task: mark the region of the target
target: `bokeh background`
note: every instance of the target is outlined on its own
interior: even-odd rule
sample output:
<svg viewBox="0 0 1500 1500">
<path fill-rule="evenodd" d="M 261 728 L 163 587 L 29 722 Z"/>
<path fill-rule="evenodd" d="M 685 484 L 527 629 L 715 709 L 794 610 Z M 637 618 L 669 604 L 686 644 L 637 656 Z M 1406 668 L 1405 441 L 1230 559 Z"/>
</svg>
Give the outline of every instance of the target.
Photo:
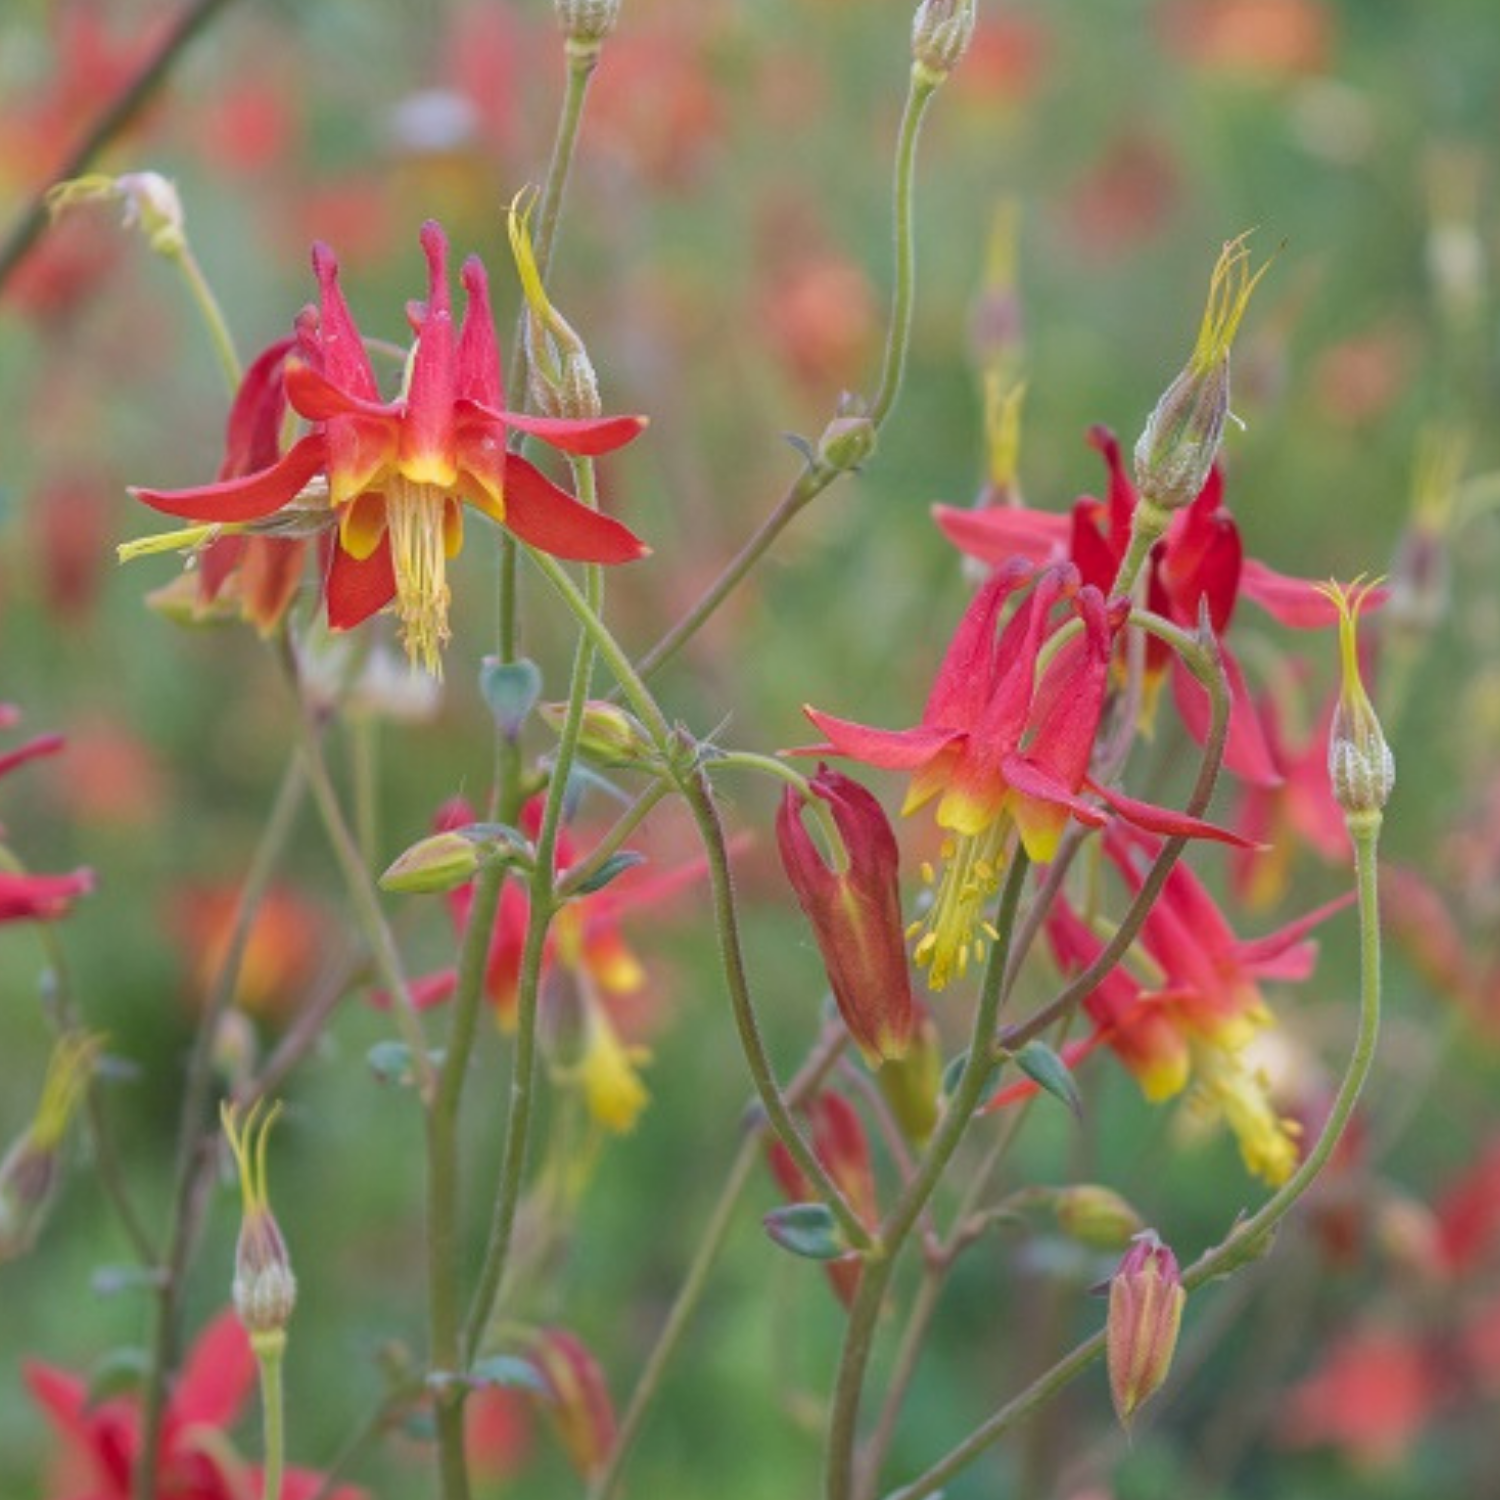
<svg viewBox="0 0 1500 1500">
<path fill-rule="evenodd" d="M 1251 555 L 1311 577 L 1389 570 L 1436 450 L 1462 479 L 1445 605 L 1420 641 L 1394 740 L 1402 774 L 1384 846 L 1438 904 L 1392 912 L 1391 1017 L 1356 1160 L 1262 1268 L 1193 1299 L 1179 1379 L 1124 1444 L 1098 1371 L 948 1496 L 1413 1496 L 1486 1492 L 1500 1373 L 1500 1294 L 1484 1204 L 1497 1197 L 1494 936 L 1500 905 L 1499 527 L 1480 512 L 1493 466 L 1500 23 L 1489 0 L 1370 5 L 1354 0 L 1097 0 L 1083 7 L 983 0 L 973 50 L 933 104 L 919 151 L 917 316 L 903 397 L 864 473 L 824 496 L 660 685 L 669 713 L 763 751 L 805 740 L 804 701 L 877 723 L 911 723 L 968 586 L 929 506 L 972 501 L 985 477 L 981 365 L 998 359 L 1027 383 L 1019 483 L 1029 504 L 1059 510 L 1105 481 L 1085 430 L 1104 422 L 1130 441 L 1189 348 L 1219 242 L 1253 226 L 1258 257 L 1281 247 L 1238 346 L 1228 493 Z M 70 748 L 0 789 L 6 839 L 43 868 L 93 867 L 99 890 L 62 927 L 74 993 L 126 1067 L 108 1098 L 143 1203 L 164 1201 L 184 1059 L 211 952 L 288 751 L 288 705 L 264 649 L 243 627 L 183 629 L 143 602 L 178 570 L 171 557 L 116 568 L 114 544 L 155 528 L 124 486 L 200 483 L 218 464 L 226 399 L 210 347 L 174 275 L 108 207 L 69 214 L 0 299 L 0 694 Z M 649 437 L 604 467 L 607 502 L 654 545 L 651 561 L 612 580 L 611 616 L 640 650 L 689 603 L 796 472 L 786 432 L 816 439 L 841 393 L 874 386 L 891 274 L 889 172 L 908 63 L 906 0 L 628 0 L 593 89 L 550 287 L 591 348 L 609 409 L 650 413 Z M 560 37 L 544 0 L 236 0 L 104 163 L 177 181 L 193 244 L 246 354 L 281 334 L 313 292 L 307 246 L 332 243 L 365 332 L 403 341 L 403 302 L 422 291 L 416 228 L 430 216 L 491 265 L 502 331 L 517 311 L 503 207 L 544 172 L 563 75 Z M 324 1463 L 379 1393 L 381 1350 L 421 1342 L 420 1124 L 410 1096 L 374 1080 L 363 1059 L 389 1022 L 352 995 L 294 1081 L 273 1164 L 277 1205 L 303 1283 L 289 1369 L 293 1455 Z M 692 886 L 625 925 L 650 974 L 651 1106 L 632 1135 L 606 1143 L 534 1315 L 583 1332 L 623 1400 L 734 1148 L 747 1086 L 713 967 L 705 892 Z M 776 1199 L 768 1176 L 749 1195 L 712 1293 L 630 1469 L 633 1494 L 763 1500 L 811 1492 L 841 1312 L 816 1268 L 778 1254 L 755 1221 Z M 917 1471 L 1103 1312 L 1081 1290 L 1109 1270 L 1044 1233 L 998 1232 L 965 1257 L 942 1308 L 893 1457 L 892 1478 Z M 81 1159 L 38 1254 L 0 1269 L 0 1491 L 43 1496 L 50 1440 L 23 1392 L 22 1358 L 120 1370 L 143 1339 L 146 1297 L 110 1271 L 129 1258 Z M 1039 1105 L 1017 1151 L 1014 1183 L 1095 1179 L 1126 1193 L 1188 1259 L 1262 1196 L 1225 1138 L 1191 1141 L 1102 1057 L 1089 1066 L 1086 1126 Z M 457 568 L 455 640 L 441 697 L 407 691 L 335 735 L 336 763 L 378 790 L 364 835 L 382 868 L 454 793 L 483 797 L 491 749 L 476 673 L 493 631 L 492 546 L 478 527 Z M 0 16 L 0 220 L 17 214 L 170 14 L 155 0 L 11 0 Z M 243 1047 L 265 1049 L 348 943 L 342 891 L 310 815 L 300 829 L 242 986 Z M 821 975 L 771 857 L 771 791 L 733 787 L 757 986 L 776 1053 L 790 1068 L 816 1025 Z M 34 932 L 0 931 L 0 1130 L 23 1129 L 45 1051 Z M 1316 981 L 1275 999 L 1287 1031 L 1335 1069 L 1352 1030 L 1353 921 L 1330 924 Z M 1245 611 L 1239 650 L 1263 683 L 1304 657 L 1311 691 L 1332 680 L 1332 640 L 1291 637 Z M 353 1472 L 387 1500 L 431 1493 L 421 1434 L 400 1433 Z M 194 1323 L 224 1305 L 236 1215 L 227 1184 L 190 1288 Z M 524 643 L 560 697 L 571 637 L 541 586 L 529 590 Z M 393 907 L 414 972 L 447 961 L 452 933 L 437 901 Z M 1305 859 L 1276 907 L 1236 919 L 1256 933 L 1344 889 L 1344 874 Z M 567 1467 L 539 1428 L 519 1478 L 488 1472 L 485 1493 L 571 1494 Z M 505 1048 L 485 1038 L 472 1097 L 476 1160 L 490 1163 Z M 647 839 L 667 867 L 690 856 L 688 832 L 666 815 Z M 1167 788 L 1191 760 L 1168 725 L 1151 751 Z M 1423 945 L 1448 922 L 1461 946 L 1461 974 Z M 1467 1249 L 1454 1250 L 1455 1187 L 1470 1192 Z M 610 803 L 596 791 L 579 816 L 597 827 Z M 1223 890 L 1223 859 L 1198 865 Z"/>
</svg>

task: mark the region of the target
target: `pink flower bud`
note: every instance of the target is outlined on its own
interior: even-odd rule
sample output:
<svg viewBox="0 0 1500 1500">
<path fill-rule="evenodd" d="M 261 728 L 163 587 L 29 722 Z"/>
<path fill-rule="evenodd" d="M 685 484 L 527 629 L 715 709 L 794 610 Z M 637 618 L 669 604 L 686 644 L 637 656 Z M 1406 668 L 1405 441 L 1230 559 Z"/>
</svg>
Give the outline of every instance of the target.
<svg viewBox="0 0 1500 1500">
<path fill-rule="evenodd" d="M 871 1066 L 905 1055 L 913 1030 L 913 1001 L 903 938 L 898 886 L 899 855 L 895 838 L 878 800 L 855 780 L 822 766 L 810 782 L 814 795 L 828 806 L 847 859 L 846 869 L 831 869 L 802 822 L 800 798 L 789 788 L 778 813 L 777 832 L 783 865 L 802 908 L 811 923 L 838 1007 L 850 1034 Z"/>
<path fill-rule="evenodd" d="M 1106 1332 L 1108 1368 L 1113 1402 L 1122 1425 L 1128 1425 L 1135 1411 L 1161 1387 L 1168 1373 L 1177 1340 L 1185 1297 L 1176 1257 L 1152 1230 L 1136 1235 L 1110 1284 Z"/>
</svg>

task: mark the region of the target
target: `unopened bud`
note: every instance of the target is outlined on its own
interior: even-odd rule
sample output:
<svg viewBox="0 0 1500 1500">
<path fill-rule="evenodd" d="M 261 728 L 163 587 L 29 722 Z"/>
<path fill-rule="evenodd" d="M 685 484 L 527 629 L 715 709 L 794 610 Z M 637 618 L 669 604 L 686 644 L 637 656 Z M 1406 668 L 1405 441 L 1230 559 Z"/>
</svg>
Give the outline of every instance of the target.
<svg viewBox="0 0 1500 1500">
<path fill-rule="evenodd" d="M 818 448 L 818 461 L 826 468 L 841 472 L 856 469 L 874 453 L 877 435 L 875 424 L 861 411 L 849 409 L 852 405 L 847 397 L 840 404 L 840 413 L 830 421 L 819 439 Z"/>
<path fill-rule="evenodd" d="M 1168 513 L 1189 505 L 1197 498 L 1217 457 L 1226 420 L 1230 413 L 1230 349 L 1251 295 L 1270 262 L 1251 275 L 1246 233 L 1224 245 L 1211 277 L 1208 300 L 1195 347 L 1184 369 L 1169 386 L 1149 418 L 1135 449 L 1135 474 L 1143 503 Z"/>
<path fill-rule="evenodd" d="M 921 0 L 914 18 L 912 34 L 912 53 L 917 72 L 930 87 L 941 83 L 963 58 L 973 36 L 976 17 L 974 0 Z"/>
<path fill-rule="evenodd" d="M 70 1122 L 86 1092 L 101 1042 L 98 1036 L 82 1033 L 66 1034 L 53 1048 L 36 1113 L 30 1126 L 12 1145 L 0 1165 L 0 1263 L 20 1257 L 33 1247 L 51 1211 L 59 1181 L 61 1148 Z"/>
<path fill-rule="evenodd" d="M 257 1100 L 241 1120 L 236 1106 L 226 1099 L 221 1105 L 221 1120 L 226 1138 L 235 1160 L 242 1196 L 242 1223 L 236 1251 L 232 1293 L 234 1308 L 252 1343 L 274 1347 L 282 1341 L 296 1301 L 296 1282 L 285 1241 L 268 1203 L 266 1158 L 267 1138 L 281 1108 L 279 1102 L 261 1115 L 262 1101 Z"/>
<path fill-rule="evenodd" d="M 1348 587 L 1333 582 L 1320 589 L 1339 612 L 1341 687 L 1329 734 L 1328 765 L 1334 798 L 1349 819 L 1378 820 L 1395 783 L 1395 761 L 1363 684 L 1358 653 L 1357 627 L 1360 608 L 1376 584 L 1359 581 Z"/>
<path fill-rule="evenodd" d="M 559 1440 L 576 1470 L 588 1481 L 597 1477 L 614 1451 L 617 1427 L 613 1406 L 601 1366 L 583 1342 L 570 1332 L 557 1328 L 539 1329 L 532 1337 L 525 1357 L 541 1377 L 546 1390 L 545 1405 Z"/>
<path fill-rule="evenodd" d="M 554 0 L 557 18 L 569 42 L 575 44 L 596 45 L 613 33 L 618 20 L 621 0 Z"/>
<path fill-rule="evenodd" d="M 124 207 L 123 225 L 127 228 L 140 228 L 153 252 L 169 257 L 179 256 L 186 247 L 183 210 L 175 185 L 156 172 L 139 172 L 113 177 L 103 174 L 92 174 L 58 183 L 47 194 L 48 207 L 54 215 L 82 202 L 121 202 Z"/>
<path fill-rule="evenodd" d="M 1159 1389 L 1168 1374 L 1178 1336 L 1185 1298 L 1176 1257 L 1152 1230 L 1137 1234 L 1110 1283 L 1106 1336 L 1109 1379 L 1115 1408 L 1122 1425 L 1128 1426 L 1135 1411 Z"/>
<path fill-rule="evenodd" d="M 1081 1184 L 1060 1189 L 1053 1195 L 1052 1204 L 1059 1228 L 1069 1237 L 1088 1247 L 1101 1250 L 1122 1250 L 1144 1227 L 1141 1217 L 1124 1198 L 1109 1188 L 1092 1184 Z"/>
<path fill-rule="evenodd" d="M 585 705 L 578 740 L 578 752 L 598 767 L 608 769 L 645 766 L 654 760 L 654 747 L 646 730 L 632 715 L 605 700 L 591 700 Z M 561 732 L 568 711 L 565 704 L 543 704 L 538 710 L 539 716 L 556 732 Z"/>
<path fill-rule="evenodd" d="M 389 892 L 403 894 L 428 894 L 449 892 L 472 879 L 480 864 L 481 850 L 474 841 L 455 831 L 444 831 L 422 839 L 402 853 L 379 878 L 380 887 Z"/>
</svg>

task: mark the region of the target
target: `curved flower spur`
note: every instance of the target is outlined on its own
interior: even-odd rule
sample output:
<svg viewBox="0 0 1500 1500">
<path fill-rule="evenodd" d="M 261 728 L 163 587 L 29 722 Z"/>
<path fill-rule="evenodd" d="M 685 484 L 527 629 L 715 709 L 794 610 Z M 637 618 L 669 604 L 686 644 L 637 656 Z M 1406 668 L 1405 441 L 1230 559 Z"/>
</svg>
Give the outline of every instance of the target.
<svg viewBox="0 0 1500 1500">
<path fill-rule="evenodd" d="M 289 507 L 300 507 L 320 476 L 326 484 L 327 526 L 338 528 L 327 555 L 325 589 L 329 625 L 349 629 L 394 600 L 404 646 L 412 662 L 440 676 L 442 647 L 449 638 L 446 563 L 462 547 L 463 505 L 469 505 L 536 549 L 570 560 L 612 564 L 635 560 L 649 550 L 625 525 L 580 503 L 506 446 L 510 428 L 528 433 L 571 455 L 596 456 L 626 445 L 647 425 L 639 415 L 577 419 L 534 417 L 506 411 L 485 267 L 471 256 L 460 273 L 468 308 L 455 337 L 447 273 L 448 240 L 439 224 L 430 220 L 420 232 L 429 278 L 428 299 L 408 307 L 416 341 L 401 394 L 383 403 L 366 347 L 338 285 L 338 262 L 328 246 L 315 244 L 312 257 L 321 307 L 299 318 L 297 348 L 285 363 L 286 399 L 312 428 L 275 462 L 251 474 L 181 491 L 134 489 L 131 493 L 155 509 L 230 531 L 264 529 Z"/>
</svg>

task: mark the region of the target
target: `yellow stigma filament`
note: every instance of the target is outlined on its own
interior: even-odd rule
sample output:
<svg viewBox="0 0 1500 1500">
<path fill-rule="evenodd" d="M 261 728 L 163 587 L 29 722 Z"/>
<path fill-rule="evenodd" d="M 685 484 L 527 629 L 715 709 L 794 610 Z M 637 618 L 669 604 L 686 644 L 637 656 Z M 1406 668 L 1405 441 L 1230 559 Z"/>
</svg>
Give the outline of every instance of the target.
<svg viewBox="0 0 1500 1500">
<path fill-rule="evenodd" d="M 1341 671 L 1341 697 L 1346 707 L 1373 712 L 1363 686 L 1358 653 L 1358 623 L 1361 610 L 1370 593 L 1381 585 L 1383 577 L 1367 581 L 1362 575 L 1347 586 L 1335 581 L 1316 586 L 1319 592 L 1337 609 L 1339 616 Z"/>
<path fill-rule="evenodd" d="M 443 490 L 394 475 L 384 495 L 396 587 L 396 611 L 401 627 L 401 640 L 410 661 L 438 679 L 442 676 L 441 649 L 452 636 L 447 623 L 450 593 L 446 578 L 447 545 L 444 525 L 449 499 Z"/>
<path fill-rule="evenodd" d="M 271 1129 L 281 1112 L 282 1106 L 279 1100 L 261 1116 L 264 1101 L 257 1099 L 241 1119 L 238 1105 L 228 1100 L 221 1102 L 220 1114 L 223 1130 L 236 1164 L 241 1189 L 244 1218 L 249 1219 L 269 1212 L 267 1180 L 267 1142 Z"/>
<path fill-rule="evenodd" d="M 1004 865 L 1003 852 L 1010 819 L 996 818 L 977 834 L 950 836 L 942 846 L 943 869 L 936 879 L 930 865 L 923 864 L 923 879 L 937 887 L 932 906 L 924 918 L 908 927 L 908 937 L 914 937 L 913 961 L 927 970 L 927 984 L 932 991 L 940 991 L 955 977 L 964 977 L 971 962 L 983 962 L 987 942 L 996 940 L 996 929 L 984 916 L 985 908 L 998 889 Z"/>
<path fill-rule="evenodd" d="M 1250 271 L 1250 253 L 1246 243 L 1252 231 L 1247 231 L 1224 244 L 1212 273 L 1205 313 L 1189 363 L 1189 370 L 1201 375 L 1213 369 L 1227 356 L 1254 289 L 1271 265 L 1270 259 L 1252 275 Z"/>
</svg>

